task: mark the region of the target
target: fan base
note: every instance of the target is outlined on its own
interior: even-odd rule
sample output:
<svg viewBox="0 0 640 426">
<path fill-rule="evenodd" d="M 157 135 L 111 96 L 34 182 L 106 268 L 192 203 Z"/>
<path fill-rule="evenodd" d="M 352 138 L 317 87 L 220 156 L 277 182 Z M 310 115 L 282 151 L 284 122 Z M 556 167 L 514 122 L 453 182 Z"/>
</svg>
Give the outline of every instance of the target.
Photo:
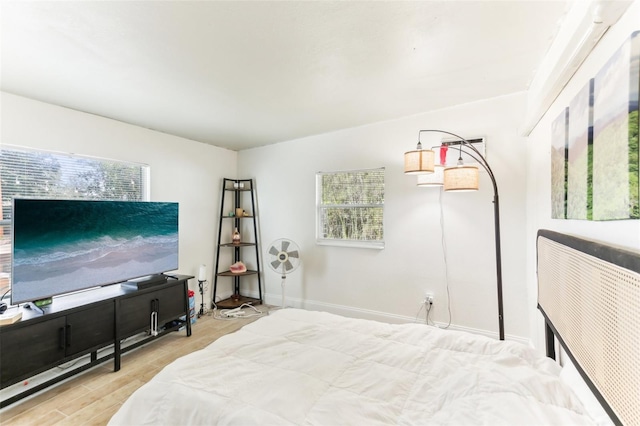
<svg viewBox="0 0 640 426">
<path fill-rule="evenodd" d="M 260 299 L 252 298 L 240 295 L 235 295 L 223 300 L 216 303 L 218 309 L 231 309 L 236 308 L 244 304 L 257 305 L 263 304 Z"/>
</svg>

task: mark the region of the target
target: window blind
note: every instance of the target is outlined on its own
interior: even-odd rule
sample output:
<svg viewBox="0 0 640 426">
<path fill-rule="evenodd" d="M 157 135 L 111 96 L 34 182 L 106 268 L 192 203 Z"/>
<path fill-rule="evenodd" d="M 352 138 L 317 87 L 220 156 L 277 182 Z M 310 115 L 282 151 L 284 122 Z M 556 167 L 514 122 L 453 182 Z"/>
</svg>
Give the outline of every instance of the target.
<svg viewBox="0 0 640 426">
<path fill-rule="evenodd" d="M 383 248 L 384 226 L 384 168 L 363 170 L 331 172 L 318 172 L 317 177 L 317 242 L 322 243 L 336 243 L 336 245 L 356 245 Z"/>
<path fill-rule="evenodd" d="M 106 200 L 127 200 L 134 201 L 148 200 L 148 165 L 68 154 L 32 150 L 4 146 L 0 151 L 0 172 L 3 214 L 3 219 L 11 219 L 11 200 L 15 197 Z"/>
</svg>

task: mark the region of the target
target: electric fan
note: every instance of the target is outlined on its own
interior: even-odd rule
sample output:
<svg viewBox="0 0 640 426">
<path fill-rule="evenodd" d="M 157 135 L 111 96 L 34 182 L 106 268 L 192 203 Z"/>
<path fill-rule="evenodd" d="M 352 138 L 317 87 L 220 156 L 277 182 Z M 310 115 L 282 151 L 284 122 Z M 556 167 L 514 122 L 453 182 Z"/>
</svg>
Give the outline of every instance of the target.
<svg viewBox="0 0 640 426">
<path fill-rule="evenodd" d="M 282 308 L 285 308 L 285 289 L 286 275 L 296 270 L 300 264 L 299 249 L 296 243 L 287 239 L 278 239 L 271 244 L 268 253 L 268 263 L 275 272 L 280 272 L 282 280 L 281 284 L 282 290 Z"/>
</svg>

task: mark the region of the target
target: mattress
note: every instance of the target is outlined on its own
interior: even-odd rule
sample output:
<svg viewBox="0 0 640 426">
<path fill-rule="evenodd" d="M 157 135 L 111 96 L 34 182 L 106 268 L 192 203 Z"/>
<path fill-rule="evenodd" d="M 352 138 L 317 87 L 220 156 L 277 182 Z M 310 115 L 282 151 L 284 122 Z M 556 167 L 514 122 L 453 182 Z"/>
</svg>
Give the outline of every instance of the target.
<svg viewBox="0 0 640 426">
<path fill-rule="evenodd" d="M 219 339 L 207 347 L 174 361 L 132 395 L 110 421 L 109 425 L 178 424 L 259 425 L 419 425 L 426 424 L 545 425 L 558 424 L 567 425 L 594 424 L 580 402 L 559 378 L 560 366 L 520 343 L 497 340 L 464 332 L 442 330 L 422 324 L 392 324 L 343 317 L 327 313 L 284 308 Z"/>
</svg>

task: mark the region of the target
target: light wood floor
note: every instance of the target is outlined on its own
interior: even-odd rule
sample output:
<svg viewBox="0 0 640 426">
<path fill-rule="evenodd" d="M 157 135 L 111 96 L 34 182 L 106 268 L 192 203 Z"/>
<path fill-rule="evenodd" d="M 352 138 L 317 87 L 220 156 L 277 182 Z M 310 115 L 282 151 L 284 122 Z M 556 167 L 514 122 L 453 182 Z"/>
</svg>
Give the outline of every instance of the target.
<svg viewBox="0 0 640 426">
<path fill-rule="evenodd" d="M 3 426 L 24 425 L 105 425 L 126 399 L 137 389 L 148 381 L 165 366 L 174 360 L 193 351 L 203 348 L 223 335 L 230 333 L 259 318 L 255 317 L 233 320 L 217 320 L 207 315 L 198 319 L 192 328 L 192 336 L 187 338 L 185 331 L 170 333 L 150 343 L 123 355 L 120 372 L 113 372 L 113 360 L 108 361 L 69 380 L 29 398 L 4 408 L 0 413 L 0 422 Z M 267 312 L 267 306 L 259 306 L 260 311 Z"/>
</svg>

